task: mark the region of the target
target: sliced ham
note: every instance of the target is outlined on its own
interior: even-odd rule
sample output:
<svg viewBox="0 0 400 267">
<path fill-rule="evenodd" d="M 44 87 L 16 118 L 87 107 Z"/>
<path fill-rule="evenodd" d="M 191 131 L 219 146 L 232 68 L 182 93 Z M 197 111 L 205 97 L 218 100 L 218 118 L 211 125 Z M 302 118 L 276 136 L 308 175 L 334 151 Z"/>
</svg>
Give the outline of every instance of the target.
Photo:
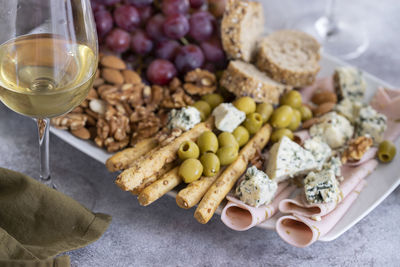
<svg viewBox="0 0 400 267">
<path fill-rule="evenodd" d="M 348 166 L 355 167 L 360 165 L 370 160 L 375 158 L 378 150 L 376 147 L 372 147 L 366 151 L 360 160 L 356 161 L 349 161 L 344 165 Z"/>
<path fill-rule="evenodd" d="M 257 225 L 270 218 L 277 212 L 279 203 L 283 199 L 289 197 L 292 192 L 296 189 L 296 187 L 287 183 L 280 183 L 275 197 L 271 203 L 267 205 L 263 205 L 257 208 L 248 205 L 236 198 L 231 196 L 226 196 L 229 201 L 222 211 L 221 215 L 221 219 L 224 224 L 230 228 L 237 231 L 244 231 L 249 229 Z"/>
<path fill-rule="evenodd" d="M 279 218 L 276 224 L 276 231 L 283 240 L 292 245 L 298 247 L 307 247 L 329 232 L 344 215 L 354 202 L 365 185 L 365 180 L 362 180 L 351 193 L 330 213 L 322 217 L 320 221 L 316 221 L 307 217 L 300 215 L 293 215 L 283 216 Z"/>
<path fill-rule="evenodd" d="M 323 203 L 308 203 L 303 192 L 292 199 L 285 199 L 280 202 L 279 206 L 279 210 L 283 213 L 290 213 L 299 215 L 311 218 L 319 216 L 324 216 L 328 214 L 332 211 L 338 206 L 337 202 Z M 346 198 L 354 189 L 360 182 L 363 179 L 367 176 L 377 167 L 378 163 L 376 160 L 373 159 L 359 166 L 355 167 L 343 166 L 342 169 L 342 174 L 344 177 L 344 181 L 340 185 L 340 189 L 342 193 L 342 198 Z"/>
</svg>

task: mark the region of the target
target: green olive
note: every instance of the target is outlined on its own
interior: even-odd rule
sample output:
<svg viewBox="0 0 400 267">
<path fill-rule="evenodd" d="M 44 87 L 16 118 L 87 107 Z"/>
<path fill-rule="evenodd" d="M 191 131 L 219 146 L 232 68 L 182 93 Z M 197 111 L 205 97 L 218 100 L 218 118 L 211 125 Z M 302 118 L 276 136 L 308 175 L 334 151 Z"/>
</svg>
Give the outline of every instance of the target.
<svg viewBox="0 0 400 267">
<path fill-rule="evenodd" d="M 185 183 L 190 183 L 200 178 L 203 172 L 203 166 L 201 163 L 198 159 L 190 158 L 191 159 L 187 159 L 180 165 L 179 170 L 179 174 L 183 179 Z"/>
<path fill-rule="evenodd" d="M 299 110 L 295 109 L 293 109 L 293 113 L 292 120 L 288 127 L 289 130 L 294 131 L 298 129 L 300 125 L 301 121 L 301 114 Z"/>
<path fill-rule="evenodd" d="M 301 94 L 297 91 L 295 90 L 291 90 L 282 96 L 281 101 L 281 105 L 287 105 L 292 107 L 293 108 L 300 108 L 302 104 L 302 98 Z"/>
<path fill-rule="evenodd" d="M 186 141 L 182 143 L 179 148 L 178 153 L 179 158 L 183 160 L 190 158 L 198 158 L 200 153 L 199 147 L 192 141 Z"/>
<path fill-rule="evenodd" d="M 220 169 L 220 162 L 218 157 L 213 153 L 206 153 L 201 156 L 200 160 L 203 166 L 203 175 L 206 176 L 214 176 Z"/>
<path fill-rule="evenodd" d="M 255 112 L 256 110 L 256 102 L 254 102 L 253 98 L 252 98 L 248 96 L 244 96 L 237 99 L 233 102 L 233 105 L 239 110 L 243 111 L 247 115 Z"/>
<path fill-rule="evenodd" d="M 276 128 L 284 128 L 288 127 L 292 120 L 293 113 L 293 109 L 289 106 L 287 105 L 283 105 L 274 110 L 274 111 L 271 116 L 270 121 L 272 126 Z"/>
<path fill-rule="evenodd" d="M 236 160 L 238 156 L 238 151 L 237 147 L 233 146 L 226 146 L 218 149 L 217 154 L 218 157 L 221 165 L 228 165 L 230 164 Z"/>
<path fill-rule="evenodd" d="M 237 146 L 237 150 L 239 148 L 239 144 L 233 134 L 228 132 L 221 132 L 218 137 L 218 141 L 219 147 L 230 146 Z"/>
<path fill-rule="evenodd" d="M 311 119 L 313 116 L 312 112 L 310 108 L 304 105 L 302 105 L 298 110 L 300 111 L 301 115 L 301 120 L 304 121 Z"/>
<path fill-rule="evenodd" d="M 223 98 L 220 94 L 215 94 L 215 93 L 213 94 L 208 94 L 201 97 L 201 99 L 208 103 L 210 105 L 211 109 L 213 109 L 219 105 L 219 104 L 223 103 L 224 99 Z"/>
<path fill-rule="evenodd" d="M 286 136 L 292 140 L 293 140 L 293 136 L 294 138 L 292 131 L 288 130 L 290 129 L 283 128 L 281 129 L 275 129 L 272 133 L 270 138 L 273 143 L 277 142 L 284 136 Z"/>
<path fill-rule="evenodd" d="M 243 126 L 247 129 L 250 134 L 254 134 L 261 128 L 263 121 L 263 120 L 260 114 L 255 112 L 246 116 L 246 120 L 244 121 Z"/>
<path fill-rule="evenodd" d="M 197 140 L 197 143 L 199 147 L 201 154 L 208 152 L 210 152 L 215 153 L 218 149 L 218 140 L 216 136 L 213 132 L 210 131 L 206 131 L 202 133 Z"/>
<path fill-rule="evenodd" d="M 202 121 L 203 121 L 209 116 L 211 112 L 211 108 L 209 104 L 205 101 L 201 100 L 197 101 L 192 105 L 192 106 L 196 108 L 200 112 Z"/>
<path fill-rule="evenodd" d="M 386 163 L 392 161 L 396 154 L 396 149 L 395 145 L 391 142 L 387 140 L 385 140 L 379 144 L 378 153 L 378 157 L 381 162 Z"/>
<path fill-rule="evenodd" d="M 241 148 L 243 146 L 248 142 L 250 135 L 248 131 L 245 127 L 241 126 L 238 126 L 232 133 Z"/>
<path fill-rule="evenodd" d="M 262 116 L 263 122 L 264 123 L 266 123 L 270 117 L 273 111 L 273 107 L 272 104 L 268 103 L 259 103 L 261 104 L 257 104 L 256 111 L 258 113 Z"/>
</svg>

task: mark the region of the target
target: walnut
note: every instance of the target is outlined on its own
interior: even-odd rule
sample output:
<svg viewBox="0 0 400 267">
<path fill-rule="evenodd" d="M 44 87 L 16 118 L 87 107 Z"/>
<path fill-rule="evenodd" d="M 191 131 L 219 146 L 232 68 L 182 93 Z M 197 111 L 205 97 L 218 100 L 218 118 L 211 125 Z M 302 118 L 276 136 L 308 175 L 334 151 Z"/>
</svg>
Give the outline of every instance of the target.
<svg viewBox="0 0 400 267">
<path fill-rule="evenodd" d="M 112 116 L 110 120 L 109 121 L 109 125 L 110 131 L 109 135 L 114 137 L 115 140 L 120 141 L 121 141 L 127 138 L 127 136 L 131 131 L 130 125 L 129 122 L 129 118 L 123 115 L 119 115 L 115 116 Z"/>
<path fill-rule="evenodd" d="M 175 92 L 178 89 L 182 87 L 182 85 L 181 81 L 177 78 L 175 78 L 177 77 L 173 78 L 171 82 L 169 83 L 168 87 L 171 92 Z"/>
<path fill-rule="evenodd" d="M 132 135 L 132 141 L 131 141 L 133 144 L 142 139 L 150 137 L 155 135 L 159 130 L 161 125 L 160 122 L 160 118 L 159 118 L 153 113 L 148 113 L 146 118 L 142 120 L 141 120 L 134 124 L 134 131 Z"/>
<path fill-rule="evenodd" d="M 373 141 L 371 137 L 361 136 L 351 140 L 350 141 L 347 148 L 346 148 L 342 154 L 341 160 L 343 164 L 347 162 L 348 161 L 356 161 L 360 160 L 366 151 L 373 145 Z"/>
<path fill-rule="evenodd" d="M 102 138 L 100 139 L 104 140 L 108 137 L 110 132 L 110 128 L 108 124 L 105 119 L 101 118 L 97 121 L 97 126 L 96 124 L 97 130 L 97 137 Z"/>
<path fill-rule="evenodd" d="M 54 118 L 51 119 L 51 123 L 57 128 L 62 129 L 76 130 L 81 128 L 85 126 L 86 125 L 87 117 L 85 114 L 75 113 L 69 113 L 62 116 Z"/>
<path fill-rule="evenodd" d="M 188 105 L 190 105 L 194 103 L 193 99 L 188 95 L 186 94 L 185 93 L 183 89 L 177 89 L 171 96 L 168 90 L 164 90 L 164 98 L 161 104 L 162 107 L 167 108 L 179 108 L 184 107 Z"/>
<path fill-rule="evenodd" d="M 128 137 L 123 140 L 119 141 L 116 141 L 112 138 L 108 138 L 104 141 L 104 145 L 106 146 L 108 152 L 115 152 L 124 148 L 129 144 L 129 137 Z"/>
<path fill-rule="evenodd" d="M 198 69 L 193 70 L 187 73 L 184 79 L 185 83 L 183 86 L 186 92 L 190 94 L 191 95 L 203 95 L 211 93 L 215 91 L 217 87 L 217 85 L 216 76 L 212 73 L 206 70 Z"/>
<path fill-rule="evenodd" d="M 183 132 L 181 129 L 177 128 L 172 129 L 172 130 L 165 128 L 161 131 L 155 136 L 158 142 L 161 146 L 164 146 L 171 142 L 182 134 Z"/>
</svg>

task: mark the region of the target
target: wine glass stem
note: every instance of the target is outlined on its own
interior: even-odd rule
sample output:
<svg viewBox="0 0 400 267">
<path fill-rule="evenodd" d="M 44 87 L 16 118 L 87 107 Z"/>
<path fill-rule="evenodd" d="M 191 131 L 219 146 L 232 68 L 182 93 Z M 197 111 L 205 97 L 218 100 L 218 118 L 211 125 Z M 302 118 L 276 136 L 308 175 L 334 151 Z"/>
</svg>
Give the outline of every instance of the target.
<svg viewBox="0 0 400 267">
<path fill-rule="evenodd" d="M 37 123 L 39 140 L 39 147 L 40 169 L 40 181 L 51 187 L 55 188 L 50 176 L 49 157 L 49 130 L 50 120 L 47 118 L 43 119 L 34 119 Z"/>
<path fill-rule="evenodd" d="M 316 21 L 315 26 L 318 33 L 322 38 L 322 39 L 326 39 L 336 34 L 339 30 L 336 18 L 334 8 L 335 10 L 335 1 L 337 0 L 327 0 L 325 11 L 325 14 Z"/>
</svg>

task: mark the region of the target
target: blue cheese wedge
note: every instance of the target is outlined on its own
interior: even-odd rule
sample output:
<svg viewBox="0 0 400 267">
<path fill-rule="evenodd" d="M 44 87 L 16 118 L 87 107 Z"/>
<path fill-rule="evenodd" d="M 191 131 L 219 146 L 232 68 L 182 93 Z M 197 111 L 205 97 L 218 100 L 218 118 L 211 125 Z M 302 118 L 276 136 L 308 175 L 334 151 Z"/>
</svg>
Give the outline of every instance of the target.
<svg viewBox="0 0 400 267">
<path fill-rule="evenodd" d="M 304 142 L 304 148 L 311 152 L 311 153 L 314 157 L 316 162 L 318 163 L 318 167 L 317 170 L 321 171 L 324 164 L 327 160 L 328 160 L 332 153 L 332 151 L 328 144 L 323 141 L 321 137 L 318 136 L 308 139 Z"/>
<path fill-rule="evenodd" d="M 312 138 L 317 136 L 321 137 L 323 141 L 327 143 L 332 149 L 338 148 L 342 146 L 353 136 L 354 130 L 353 126 L 351 124 L 345 117 L 340 115 L 335 112 L 329 112 L 321 117 L 319 123 L 315 124 L 311 127 L 309 132 Z"/>
<path fill-rule="evenodd" d="M 313 170 L 317 169 L 319 165 L 310 151 L 308 151 L 303 148 L 296 143 L 290 140 L 288 137 L 284 136 L 281 140 L 273 145 L 271 149 L 267 166 L 267 173 L 270 178 L 278 183 L 282 181 L 296 176 L 305 174 Z"/>
<path fill-rule="evenodd" d="M 218 130 L 223 131 L 230 132 L 230 133 L 240 125 L 246 118 L 246 114 L 243 112 L 239 110 L 230 103 L 222 103 L 215 108 L 212 114 L 215 118 L 215 125 Z"/>
<path fill-rule="evenodd" d="M 174 128 L 178 128 L 184 131 L 187 131 L 191 129 L 197 124 L 201 122 L 201 117 L 200 113 L 196 108 L 192 107 L 188 106 L 190 107 L 185 107 L 179 110 L 174 109 L 170 111 L 169 116 L 168 128 L 172 129 Z"/>
<path fill-rule="evenodd" d="M 339 157 L 337 156 L 332 156 L 328 161 L 323 164 L 323 170 L 332 170 L 337 178 L 337 179 L 342 180 L 343 178 L 341 174 L 341 171 L 342 163 Z"/>
<path fill-rule="evenodd" d="M 342 100 L 335 106 L 335 111 L 336 111 L 341 115 L 347 118 L 351 123 L 355 123 L 356 119 L 358 118 L 359 112 L 363 105 L 362 103 L 357 101 L 353 101 L 347 98 L 346 98 Z"/>
<path fill-rule="evenodd" d="M 333 170 L 324 170 L 319 172 L 310 172 L 304 180 L 304 186 L 305 194 L 306 198 L 309 203 L 327 203 L 340 200 L 340 193 L 339 184 L 336 179 Z"/>
<path fill-rule="evenodd" d="M 335 70 L 334 78 L 335 88 L 338 95 L 341 99 L 348 99 L 352 101 L 357 101 L 362 102 L 365 93 L 366 87 L 366 83 L 364 79 L 361 71 L 356 68 L 352 67 L 344 66 L 346 67 L 340 67 Z"/>
<path fill-rule="evenodd" d="M 261 205 L 268 204 L 272 201 L 274 197 L 278 187 L 277 182 L 271 180 L 264 172 L 259 170 L 255 166 L 251 166 L 253 167 L 248 168 L 246 172 L 243 180 L 236 189 L 236 196 L 242 201 L 248 205 L 255 207 L 259 207 Z"/>
<path fill-rule="evenodd" d="M 387 119 L 385 115 L 379 113 L 370 106 L 360 109 L 359 116 L 356 122 L 356 136 L 369 136 L 373 139 L 375 144 L 380 143 L 383 139 L 383 134 L 387 127 Z"/>
</svg>

